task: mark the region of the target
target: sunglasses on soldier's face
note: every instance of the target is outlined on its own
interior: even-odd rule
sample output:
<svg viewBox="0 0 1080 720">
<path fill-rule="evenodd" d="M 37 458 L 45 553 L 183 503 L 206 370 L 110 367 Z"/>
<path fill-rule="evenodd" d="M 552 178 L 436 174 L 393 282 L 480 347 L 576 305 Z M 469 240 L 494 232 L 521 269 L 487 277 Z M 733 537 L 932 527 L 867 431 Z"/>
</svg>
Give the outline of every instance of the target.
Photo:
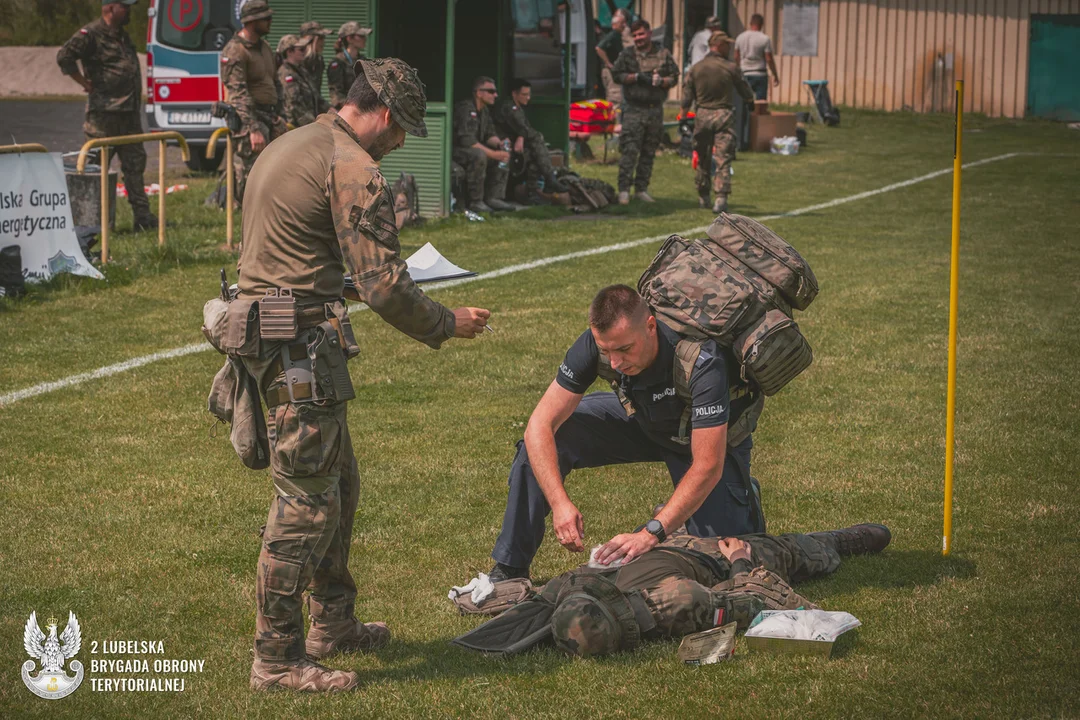
<svg viewBox="0 0 1080 720">
<path fill-rule="evenodd" d="M 497 94 L 497 90 L 494 88 L 479 88 L 478 91 L 481 92 L 489 93 L 493 94 Z"/>
</svg>

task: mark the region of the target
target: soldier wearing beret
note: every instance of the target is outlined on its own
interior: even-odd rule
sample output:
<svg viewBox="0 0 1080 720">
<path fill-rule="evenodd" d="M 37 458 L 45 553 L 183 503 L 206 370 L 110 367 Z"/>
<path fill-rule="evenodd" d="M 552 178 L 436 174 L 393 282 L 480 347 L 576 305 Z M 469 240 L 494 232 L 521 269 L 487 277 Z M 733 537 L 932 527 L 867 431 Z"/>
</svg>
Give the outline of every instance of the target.
<svg viewBox="0 0 1080 720">
<path fill-rule="evenodd" d="M 350 21 L 343 24 L 338 31 L 338 38 L 335 44 L 336 55 L 327 68 L 327 77 L 330 96 L 330 104 L 338 110 L 342 106 L 355 78 L 354 65 L 357 60 L 365 57 L 366 41 L 372 30 L 361 26 L 358 22 Z"/>
<path fill-rule="evenodd" d="M 221 51 L 220 75 L 226 91 L 226 101 L 234 107 L 241 123 L 241 131 L 235 136 L 234 151 L 235 194 L 238 202 L 243 203 L 248 175 L 257 157 L 270 142 L 285 132 L 286 124 L 283 115 L 282 89 L 277 77 L 274 53 L 263 38 L 270 32 L 272 12 L 266 0 L 246 0 L 240 11 L 243 28 L 232 37 Z"/>
<path fill-rule="evenodd" d="M 88 94 L 84 126 L 86 138 L 96 138 L 143 134 L 141 101 L 142 93 L 141 69 L 134 44 L 123 28 L 130 20 L 130 9 L 138 0 L 104 1 L 101 16 L 75 33 L 56 54 L 61 71 L 79 83 Z M 144 187 L 144 178 L 147 156 L 142 144 L 118 145 L 113 151 L 119 157 L 128 199 L 133 211 L 135 231 L 157 227 L 158 219 L 151 211 Z"/>
<path fill-rule="evenodd" d="M 284 108 L 284 116 L 287 124 L 294 128 L 314 122 L 316 117 L 329 109 L 329 105 L 313 85 L 302 66 L 305 50 L 311 43 L 311 36 L 300 38 L 295 35 L 290 34 L 282 37 L 277 46 L 277 52 L 282 61 L 278 71 L 278 79 L 283 90 Z"/>
<path fill-rule="evenodd" d="M 388 58 L 358 62 L 357 75 L 341 110 L 324 113 L 315 122 L 288 133 L 265 150 L 248 181 L 236 303 L 254 303 L 272 289 L 290 289 L 295 300 L 295 337 L 260 340 L 258 348 L 237 354 L 260 389 L 267 408 L 270 466 L 274 492 L 257 565 L 255 657 L 249 681 L 255 690 L 341 691 L 358 687 L 358 674 L 330 669 L 316 662 L 337 654 L 373 650 L 387 643 L 390 633 L 384 623 L 361 623 L 355 616 L 356 585 L 347 565 L 360 484 L 347 423 L 346 403 L 355 394 L 344 362 L 359 353 L 343 300 L 345 271 L 350 272 L 358 299 L 400 331 L 436 350 L 450 338 L 472 338 L 484 330 L 489 311 L 466 307 L 452 311 L 425 295 L 413 282 L 401 257 L 393 200 L 377 163 L 387 154 L 405 143 L 406 134 L 425 138 L 426 97 L 416 71 L 400 59 Z M 305 636 L 302 610 L 305 590 L 309 590 L 310 632 Z"/>
</svg>

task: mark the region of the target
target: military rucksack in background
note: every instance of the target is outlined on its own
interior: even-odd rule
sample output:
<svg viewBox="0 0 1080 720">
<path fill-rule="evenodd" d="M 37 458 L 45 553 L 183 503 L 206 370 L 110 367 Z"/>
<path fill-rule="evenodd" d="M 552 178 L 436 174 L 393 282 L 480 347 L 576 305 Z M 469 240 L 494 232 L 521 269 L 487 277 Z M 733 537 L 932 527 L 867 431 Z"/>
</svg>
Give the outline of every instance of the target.
<svg viewBox="0 0 1080 720">
<path fill-rule="evenodd" d="M 792 318 L 793 309 L 805 310 L 818 294 L 818 283 L 808 264 L 794 248 L 764 225 L 744 216 L 723 213 L 709 226 L 706 239 L 688 240 L 676 235 L 669 237 L 639 281 L 638 289 L 658 317 L 684 337 L 701 340 L 711 338 L 721 346 L 731 348 L 742 369 L 742 378 L 766 396 L 775 394 L 812 363 L 812 350 Z M 681 362 L 689 353 L 690 348 L 678 353 Z"/>
<path fill-rule="evenodd" d="M 391 194 L 393 199 L 396 225 L 399 230 L 407 226 L 422 225 L 424 220 L 419 211 L 419 194 L 417 184 L 414 175 L 402 172 L 391 188 Z"/>
</svg>

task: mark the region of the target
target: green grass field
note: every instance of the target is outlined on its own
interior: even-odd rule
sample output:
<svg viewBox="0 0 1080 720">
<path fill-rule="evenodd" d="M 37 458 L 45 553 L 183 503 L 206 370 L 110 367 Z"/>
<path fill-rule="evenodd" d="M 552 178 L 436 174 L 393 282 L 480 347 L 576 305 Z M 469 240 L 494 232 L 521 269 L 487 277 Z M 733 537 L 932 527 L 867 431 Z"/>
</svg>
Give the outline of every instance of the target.
<svg viewBox="0 0 1080 720">
<path fill-rule="evenodd" d="M 245 470 L 205 409 L 207 390 L 222 358 L 213 352 L 196 353 L 0 406 L 0 713 L 6 717 L 601 717 L 1074 716 L 1080 714 L 1080 606 L 1076 591 L 1080 386 L 1080 266 L 1077 134 L 1061 125 L 967 118 L 965 161 L 1023 153 L 964 171 L 954 551 L 941 558 L 951 181 L 948 175 L 841 205 L 769 222 L 812 263 L 822 287 L 820 298 L 798 319 L 815 350 L 815 365 L 768 404 L 756 435 L 753 462 L 771 532 L 826 529 L 863 521 L 887 523 L 895 537 L 885 554 L 849 560 L 834 576 L 798 588 L 826 609 L 849 611 L 864 622 L 855 643 L 829 662 L 752 654 L 740 639 L 734 662 L 701 668 L 681 666 L 672 641 L 604 660 L 570 660 L 549 648 L 501 662 L 474 656 L 447 643 L 477 622 L 457 615 L 445 592 L 487 567 L 505 503 L 506 473 L 525 421 L 572 340 L 584 329 L 586 304 L 603 284 L 635 281 L 659 243 L 568 261 L 434 292 L 441 302 L 490 307 L 498 333 L 430 352 L 365 311 L 352 316 L 364 352 L 350 365 L 357 393 L 348 413 L 363 482 L 352 555 L 362 620 L 386 619 L 395 634 L 391 645 L 374 655 L 332 661 L 363 674 L 365 688 L 347 696 L 262 695 L 248 691 L 258 536 L 273 489 L 266 473 Z M 0 310 L 0 394 L 200 340 L 201 304 L 216 293 L 217 268 L 225 264 L 223 215 L 200 206 L 211 184 L 201 179 L 173 205 L 168 247 L 159 253 L 155 234 L 115 234 L 109 284 L 63 278 Z M 782 213 L 896 183 L 952 166 L 952 117 L 850 112 L 842 128 L 813 131 L 809 148 L 795 158 L 744 154 L 735 165 L 733 211 L 753 216 Z M 474 224 L 455 218 L 402 234 L 406 253 L 429 241 L 458 265 L 483 272 L 544 257 L 697 227 L 712 220 L 696 203 L 688 160 L 658 158 L 652 189 L 659 203 L 612 209 L 603 220 L 580 220 L 543 208 Z M 168 658 L 206 660 L 204 673 L 187 675 L 184 693 L 94 693 L 88 684 L 55 704 L 32 697 L 19 680 L 22 629 L 31 611 L 63 618 L 70 608 L 80 618 L 87 670 L 92 640 L 162 640 Z M 634 526 L 671 490 L 666 470 L 660 465 L 581 471 L 569 483 L 594 545 Z M 532 569 L 543 580 L 578 562 L 549 538 Z M 615 167 L 590 166 L 584 173 L 614 181 Z"/>
</svg>

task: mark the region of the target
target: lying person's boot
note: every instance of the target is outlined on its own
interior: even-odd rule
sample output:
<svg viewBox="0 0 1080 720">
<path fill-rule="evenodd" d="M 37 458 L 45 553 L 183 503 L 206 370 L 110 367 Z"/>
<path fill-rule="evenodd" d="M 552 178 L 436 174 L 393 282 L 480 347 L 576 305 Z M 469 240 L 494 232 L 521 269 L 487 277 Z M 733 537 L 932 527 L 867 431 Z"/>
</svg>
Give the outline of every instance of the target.
<svg viewBox="0 0 1080 720">
<path fill-rule="evenodd" d="M 482 201 L 475 201 L 470 205 L 468 209 L 476 213 L 489 213 L 493 212 L 493 208 L 488 205 Z"/>
<path fill-rule="evenodd" d="M 628 205 L 630 201 L 630 197 L 629 192 L 625 191 L 620 191 L 618 195 L 618 205 Z"/>
<path fill-rule="evenodd" d="M 519 568 L 496 562 L 492 569 L 488 574 L 489 580 L 493 583 L 511 579 L 522 578 L 529 579 L 529 568 Z"/>
<path fill-rule="evenodd" d="M 832 531 L 808 533 L 809 536 L 832 546 L 840 556 L 847 556 L 880 552 L 887 547 L 891 540 L 891 533 L 886 526 L 879 524 L 860 524 L 846 528 Z"/>
<path fill-rule="evenodd" d="M 719 214 L 723 212 L 727 212 L 728 208 L 727 196 L 721 195 L 717 196 L 716 200 L 713 206 L 713 211 L 715 214 Z"/>
<path fill-rule="evenodd" d="M 545 190 L 550 193 L 566 193 L 571 189 L 554 174 L 545 177 Z"/>
<path fill-rule="evenodd" d="M 137 232 L 153 229 L 157 229 L 159 224 L 159 220 L 157 216 L 151 213 L 135 218 L 133 224 L 133 230 Z"/>
<path fill-rule="evenodd" d="M 654 203 L 655 199 L 646 191 L 640 191 L 635 194 L 635 199 L 643 202 L 650 203 Z"/>
<path fill-rule="evenodd" d="M 363 623 L 355 618 L 350 618 L 346 620 L 327 624 L 313 622 L 307 636 L 305 648 L 308 657 L 316 661 L 341 653 L 366 652 L 375 650 L 385 646 L 389 642 L 391 634 L 386 624 L 381 622 Z"/>
<path fill-rule="evenodd" d="M 550 206 L 552 202 L 545 198 L 537 191 L 533 191 L 528 194 L 526 201 L 527 205 L 534 206 Z"/>
<path fill-rule="evenodd" d="M 355 672 L 330 669 L 308 659 L 274 661 L 256 659 L 253 664 L 250 676 L 250 689 L 261 691 L 287 689 L 303 692 L 338 692 L 354 690 L 360 685 L 359 675 Z"/>
<path fill-rule="evenodd" d="M 485 202 L 493 211 L 510 211 L 515 210 L 515 206 L 501 199 L 491 197 L 485 200 Z"/>
</svg>

